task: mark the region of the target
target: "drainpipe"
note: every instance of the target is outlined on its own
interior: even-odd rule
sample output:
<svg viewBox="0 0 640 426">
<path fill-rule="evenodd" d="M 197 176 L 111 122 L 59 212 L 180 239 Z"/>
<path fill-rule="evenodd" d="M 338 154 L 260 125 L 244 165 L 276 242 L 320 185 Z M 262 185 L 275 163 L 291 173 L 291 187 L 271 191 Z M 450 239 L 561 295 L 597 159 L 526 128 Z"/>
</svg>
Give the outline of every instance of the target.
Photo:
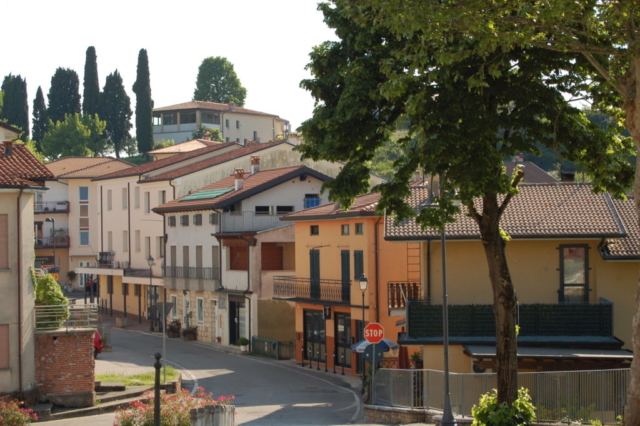
<svg viewBox="0 0 640 426">
<path fill-rule="evenodd" d="M 19 391 L 23 393 L 23 363 L 22 356 L 23 340 L 22 323 L 23 319 L 22 294 L 22 276 L 21 253 L 21 222 L 20 205 L 23 188 L 21 188 L 17 198 L 17 239 L 18 243 L 16 247 L 17 249 L 17 257 L 18 265 L 17 269 L 18 275 L 18 330 L 19 338 L 18 357 L 19 379 Z"/>
<path fill-rule="evenodd" d="M 247 298 L 247 293 L 250 292 L 251 275 L 251 271 L 250 248 L 253 238 L 247 241 L 247 289 L 245 292 L 244 297 L 249 300 L 248 313 L 248 338 L 251 342 L 251 298 L 250 294 Z"/>
<path fill-rule="evenodd" d="M 375 224 L 374 233 L 374 242 L 375 246 L 374 250 L 375 256 L 375 308 L 375 317 L 377 324 L 379 321 L 379 231 L 378 227 L 383 217 L 379 217 Z"/>
<path fill-rule="evenodd" d="M 427 278 L 427 303 L 430 304 L 431 298 L 431 240 L 427 240 L 427 274 L 426 272 Z"/>
<path fill-rule="evenodd" d="M 131 210 L 130 187 L 130 182 L 128 182 L 127 185 L 127 194 L 128 202 L 127 206 L 128 226 L 128 263 L 131 268 L 132 255 L 131 254 L 132 251 L 131 248 Z"/>
<path fill-rule="evenodd" d="M 104 253 L 103 240 L 104 240 L 103 235 L 103 217 L 104 219 L 103 212 L 103 187 L 101 184 L 100 191 L 100 242 L 100 247 L 101 247 L 100 251 Z"/>
</svg>

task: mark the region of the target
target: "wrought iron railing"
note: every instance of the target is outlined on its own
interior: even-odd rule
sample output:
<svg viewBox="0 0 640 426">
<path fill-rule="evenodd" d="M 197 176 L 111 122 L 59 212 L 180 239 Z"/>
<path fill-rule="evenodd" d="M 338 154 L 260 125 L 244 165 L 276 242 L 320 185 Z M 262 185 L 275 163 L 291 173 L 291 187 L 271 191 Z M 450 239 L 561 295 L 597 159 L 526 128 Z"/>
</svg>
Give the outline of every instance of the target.
<svg viewBox="0 0 640 426">
<path fill-rule="evenodd" d="M 350 282 L 342 282 L 341 280 L 325 279 L 320 279 L 316 280 L 309 278 L 303 278 L 288 276 L 274 276 L 273 280 L 274 288 L 274 298 L 285 299 L 315 300 L 337 302 L 346 304 L 350 303 Z"/>
<path fill-rule="evenodd" d="M 98 304 L 73 305 L 69 304 L 67 305 L 35 305 L 35 319 L 36 333 L 52 330 L 65 329 L 91 329 L 96 330 L 98 323 Z"/>
<path fill-rule="evenodd" d="M 98 255 L 98 261 L 97 263 L 99 267 L 113 267 L 113 260 L 114 256 L 113 252 L 99 252 Z"/>
<path fill-rule="evenodd" d="M 257 214 L 254 212 L 247 211 L 243 212 L 229 212 L 221 214 L 221 225 L 220 229 L 222 233 L 245 232 L 256 232 L 268 229 L 277 228 L 291 225 L 291 222 L 284 222 L 280 220 L 282 215 L 272 214 Z"/>
<path fill-rule="evenodd" d="M 609 337 L 613 335 L 613 303 L 600 303 L 598 304 L 518 304 L 516 311 L 516 320 L 519 327 L 519 337 L 536 336 L 594 336 Z M 493 305 L 449 305 L 449 337 L 495 337 L 495 323 L 493 309 Z M 407 321 L 407 330 L 409 338 L 418 338 L 441 337 L 443 328 L 442 319 L 442 305 L 427 305 L 421 302 L 409 302 Z"/>
<path fill-rule="evenodd" d="M 49 248 L 53 248 L 54 246 L 57 248 L 70 248 L 70 239 L 68 235 L 61 235 L 53 237 L 35 237 L 35 249 Z"/>
<path fill-rule="evenodd" d="M 164 276 L 174 278 L 188 278 L 193 279 L 216 280 L 220 280 L 220 268 L 206 267 L 187 267 L 169 266 L 165 266 L 164 271 Z"/>
<path fill-rule="evenodd" d="M 69 207 L 70 203 L 67 201 L 40 201 L 38 202 L 34 202 L 34 212 L 37 213 L 49 212 L 56 213 L 69 213 Z"/>
<path fill-rule="evenodd" d="M 420 282 L 388 282 L 388 305 L 389 309 L 401 309 L 405 308 L 405 297 L 410 301 L 419 301 L 421 298 Z"/>
</svg>

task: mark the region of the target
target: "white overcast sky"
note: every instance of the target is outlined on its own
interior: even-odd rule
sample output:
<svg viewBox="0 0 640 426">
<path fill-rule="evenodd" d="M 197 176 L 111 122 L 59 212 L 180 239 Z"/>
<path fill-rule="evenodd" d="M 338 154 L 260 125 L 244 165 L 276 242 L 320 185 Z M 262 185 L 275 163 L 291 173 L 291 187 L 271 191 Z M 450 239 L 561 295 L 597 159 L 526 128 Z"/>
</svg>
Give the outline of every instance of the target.
<svg viewBox="0 0 640 426">
<path fill-rule="evenodd" d="M 152 95 L 156 108 L 192 100 L 198 68 L 203 59 L 210 56 L 225 56 L 234 66 L 243 86 L 247 88 L 246 108 L 274 114 L 290 120 L 293 130 L 312 115 L 313 100 L 308 92 L 298 87 L 300 81 L 311 76 L 305 69 L 313 47 L 327 40 L 336 40 L 335 34 L 324 24 L 322 13 L 317 10 L 317 0 L 243 0 L 175 1 L 111 0 L 107 1 L 85 0 L 80 1 L 60 0 L 7 0 L 2 3 L 2 32 L 5 43 L 0 61 L 0 79 L 9 74 L 20 75 L 27 80 L 30 118 L 37 88 L 41 85 L 46 100 L 52 75 L 58 67 L 74 69 L 79 75 L 81 96 L 83 91 L 83 78 L 86 49 L 93 45 L 96 49 L 101 91 L 107 75 L 117 69 L 121 74 L 134 111 L 135 101 L 132 86 L 135 80 L 138 54 L 141 47 L 148 50 Z"/>
</svg>

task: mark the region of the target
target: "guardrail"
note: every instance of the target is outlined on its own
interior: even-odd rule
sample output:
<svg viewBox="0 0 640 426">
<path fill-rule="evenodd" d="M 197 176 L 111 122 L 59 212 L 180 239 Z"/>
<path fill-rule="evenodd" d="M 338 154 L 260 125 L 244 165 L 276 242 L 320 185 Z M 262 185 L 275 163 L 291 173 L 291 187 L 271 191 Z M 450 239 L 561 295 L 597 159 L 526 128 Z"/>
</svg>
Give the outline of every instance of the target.
<svg viewBox="0 0 640 426">
<path fill-rule="evenodd" d="M 98 305 L 94 304 L 76 305 L 69 304 L 65 305 L 35 305 L 35 321 L 36 333 L 54 330 L 65 329 L 90 329 L 97 330 L 98 320 Z"/>
</svg>

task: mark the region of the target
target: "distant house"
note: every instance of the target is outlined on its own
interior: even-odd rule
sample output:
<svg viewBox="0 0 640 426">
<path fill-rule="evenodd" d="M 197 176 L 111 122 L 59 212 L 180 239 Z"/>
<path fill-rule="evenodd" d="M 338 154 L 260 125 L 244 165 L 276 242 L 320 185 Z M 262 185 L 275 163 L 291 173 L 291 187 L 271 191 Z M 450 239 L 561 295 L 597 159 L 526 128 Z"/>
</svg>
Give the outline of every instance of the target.
<svg viewBox="0 0 640 426">
<path fill-rule="evenodd" d="M 33 209 L 35 194 L 46 192 L 45 181 L 53 178 L 51 172 L 43 165 L 22 145 L 13 144 L 21 130 L 0 122 L 0 191 L 0 292 L 1 296 L 0 301 L 0 392 L 5 393 L 30 391 L 35 388 L 35 345 L 33 329 L 34 307 L 34 292 L 30 272 L 34 257 L 34 214 Z"/>
<path fill-rule="evenodd" d="M 288 121 L 274 114 L 266 113 L 237 106 L 232 102 L 227 104 L 199 101 L 198 100 L 179 104 L 153 109 L 153 125 L 154 141 L 173 140 L 178 144 L 192 139 L 192 132 L 201 126 L 220 130 L 224 142 L 235 142 L 245 145 L 249 141 L 263 143 L 278 139 L 286 140 L 291 127 Z"/>
</svg>

